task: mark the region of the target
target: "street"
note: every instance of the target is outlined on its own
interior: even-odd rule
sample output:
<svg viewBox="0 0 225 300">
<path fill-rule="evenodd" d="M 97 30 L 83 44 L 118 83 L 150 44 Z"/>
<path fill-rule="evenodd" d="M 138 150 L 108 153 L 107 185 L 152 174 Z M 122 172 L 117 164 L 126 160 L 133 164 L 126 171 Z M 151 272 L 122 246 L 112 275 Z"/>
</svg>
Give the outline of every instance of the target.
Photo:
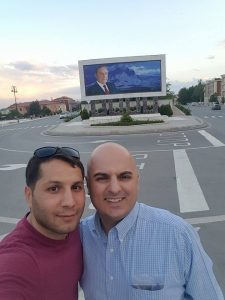
<svg viewBox="0 0 225 300">
<path fill-rule="evenodd" d="M 0 200 L 0 239 L 6 234 L 13 229 L 17 221 L 26 213 L 27 209 L 23 194 L 23 190 L 25 183 L 25 167 L 34 150 L 39 147 L 50 145 L 68 146 L 73 147 L 80 151 L 81 158 L 85 165 L 92 150 L 101 143 L 108 141 L 115 141 L 128 148 L 136 159 L 141 179 L 141 186 L 139 196 L 139 202 L 143 202 L 149 205 L 166 209 L 180 216 L 193 225 L 198 232 L 205 249 L 213 261 L 215 274 L 224 294 L 225 294 L 225 200 L 224 192 L 225 178 L 225 110 L 223 105 L 221 111 L 212 111 L 210 106 L 190 107 L 193 115 L 203 119 L 210 125 L 203 130 L 194 130 L 174 132 L 112 136 L 85 136 L 75 137 L 63 136 L 59 137 L 45 135 L 43 131 L 64 121 L 57 116 L 34 120 L 25 123 L 13 124 L 8 126 L 0 127 L 0 187 L 1 191 Z M 93 213 L 94 209 L 87 194 L 84 217 Z"/>
</svg>

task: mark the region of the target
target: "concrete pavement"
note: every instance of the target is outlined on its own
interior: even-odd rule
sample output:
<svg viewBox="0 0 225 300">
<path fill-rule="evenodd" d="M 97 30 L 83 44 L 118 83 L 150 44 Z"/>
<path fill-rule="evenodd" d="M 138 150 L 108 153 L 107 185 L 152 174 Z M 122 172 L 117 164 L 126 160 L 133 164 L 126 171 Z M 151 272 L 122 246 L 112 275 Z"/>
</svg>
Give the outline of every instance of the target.
<svg viewBox="0 0 225 300">
<path fill-rule="evenodd" d="M 48 135 L 59 136 L 94 136 L 113 135 L 117 135 L 145 133 L 157 133 L 164 132 L 183 131 L 193 129 L 198 129 L 207 127 L 208 125 L 205 121 L 197 117 L 181 115 L 177 116 L 171 117 L 164 117 L 164 123 L 159 123 L 142 125 L 122 126 L 92 126 L 86 121 L 79 121 L 73 120 L 69 122 L 61 123 L 58 125 L 50 128 L 44 133 Z"/>
</svg>

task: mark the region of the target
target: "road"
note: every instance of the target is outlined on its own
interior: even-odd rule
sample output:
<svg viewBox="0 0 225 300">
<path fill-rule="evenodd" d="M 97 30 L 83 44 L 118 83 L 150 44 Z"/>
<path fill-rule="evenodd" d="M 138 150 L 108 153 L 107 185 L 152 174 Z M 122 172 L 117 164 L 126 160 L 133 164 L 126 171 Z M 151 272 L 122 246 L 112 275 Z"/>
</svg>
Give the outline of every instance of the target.
<svg viewBox="0 0 225 300">
<path fill-rule="evenodd" d="M 141 177 L 141 187 L 138 201 L 154 206 L 166 209 L 184 218 L 194 226 L 199 233 L 202 242 L 206 251 L 213 260 L 215 274 L 225 295 L 225 199 L 224 195 L 225 177 L 225 107 L 220 111 L 213 111 L 208 107 L 191 107 L 192 114 L 200 117 L 209 123 L 209 127 L 203 130 L 191 130 L 183 132 L 163 133 L 116 136 L 69 137 L 65 136 L 59 137 L 47 136 L 43 134 L 46 129 L 61 122 L 58 116 L 35 120 L 30 122 L 0 127 L 0 187 L 1 191 L 0 200 L 0 238 L 14 227 L 16 223 L 25 213 L 27 209 L 23 194 L 25 166 L 34 149 L 41 146 L 52 145 L 63 145 L 75 147 L 80 151 L 82 159 L 85 165 L 92 150 L 101 143 L 109 140 L 120 143 L 129 149 L 136 159 Z M 91 214 L 95 211 L 87 195 L 84 217 Z"/>
</svg>

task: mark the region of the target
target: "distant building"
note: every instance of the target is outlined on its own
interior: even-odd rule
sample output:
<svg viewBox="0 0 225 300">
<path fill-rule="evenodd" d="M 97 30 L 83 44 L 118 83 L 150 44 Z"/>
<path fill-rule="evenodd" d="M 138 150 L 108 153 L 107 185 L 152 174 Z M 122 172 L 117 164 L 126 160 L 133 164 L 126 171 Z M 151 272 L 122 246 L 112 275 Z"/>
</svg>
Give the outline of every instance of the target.
<svg viewBox="0 0 225 300">
<path fill-rule="evenodd" d="M 221 76 L 221 96 L 223 99 L 224 101 L 225 99 L 225 74 L 224 74 L 222 75 Z"/>
<path fill-rule="evenodd" d="M 45 107 L 49 108 L 49 109 L 52 113 L 65 112 L 66 112 L 66 105 L 63 103 L 59 103 L 54 101 L 46 100 L 41 100 L 39 101 L 38 101 L 42 110 Z M 23 103 L 17 103 L 17 110 L 23 115 L 27 113 L 30 105 L 33 102 L 25 102 Z M 7 108 L 11 111 L 14 110 L 16 110 L 16 104 L 14 104 Z"/>
<path fill-rule="evenodd" d="M 53 101 L 59 103 L 64 103 L 66 105 L 66 109 L 67 111 L 71 111 L 75 109 L 75 110 L 79 108 L 80 108 L 80 102 L 78 101 L 76 101 L 71 98 L 65 96 L 61 96 L 63 97 L 57 98 L 51 101 Z"/>
<path fill-rule="evenodd" d="M 206 81 L 204 89 L 204 102 L 207 103 L 209 102 L 211 96 L 215 94 L 218 98 L 218 101 L 221 101 L 221 85 L 222 79 L 220 78 L 214 78 L 214 79 Z"/>
</svg>

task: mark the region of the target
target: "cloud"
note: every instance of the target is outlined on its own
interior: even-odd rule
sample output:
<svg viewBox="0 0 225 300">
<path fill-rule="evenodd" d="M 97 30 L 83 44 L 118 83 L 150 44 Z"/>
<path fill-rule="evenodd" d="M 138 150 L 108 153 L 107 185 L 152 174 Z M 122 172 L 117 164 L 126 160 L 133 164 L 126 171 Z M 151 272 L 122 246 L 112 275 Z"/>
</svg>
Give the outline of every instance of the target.
<svg viewBox="0 0 225 300">
<path fill-rule="evenodd" d="M 74 64 L 62 65 L 34 64 L 27 61 L 16 61 L 14 62 L 10 62 L 6 64 L 0 64 L 0 78 L 1 90 L 0 101 L 6 100 L 10 100 L 10 94 L 12 97 L 10 90 L 12 85 L 17 86 L 19 102 L 30 101 L 34 99 L 49 98 L 53 97 L 54 98 L 59 97 L 63 95 L 73 97 L 80 98 L 78 65 Z"/>
<path fill-rule="evenodd" d="M 31 75 L 37 76 L 52 75 L 62 77 L 66 77 L 77 76 L 78 74 L 78 66 L 76 65 L 61 65 L 61 66 L 41 64 L 31 64 L 30 62 L 26 61 L 18 61 L 14 62 L 11 62 L 7 64 L 3 65 L 0 65 L 0 77 L 3 72 L 6 76 L 10 74 L 11 75 L 15 74 L 22 73 L 21 76 L 26 75 L 33 76 Z"/>
<path fill-rule="evenodd" d="M 224 40 L 220 40 L 218 43 L 219 46 L 224 47 L 225 47 L 225 38 Z"/>
<path fill-rule="evenodd" d="M 28 71 L 35 70 L 36 68 L 36 66 L 28 62 L 24 61 L 20 61 L 16 62 L 10 63 L 5 67 L 7 68 L 7 66 L 11 69 L 13 69 L 21 71 Z"/>
<path fill-rule="evenodd" d="M 215 56 L 211 55 L 212 56 L 208 56 L 207 59 L 211 60 L 215 59 Z"/>
</svg>

